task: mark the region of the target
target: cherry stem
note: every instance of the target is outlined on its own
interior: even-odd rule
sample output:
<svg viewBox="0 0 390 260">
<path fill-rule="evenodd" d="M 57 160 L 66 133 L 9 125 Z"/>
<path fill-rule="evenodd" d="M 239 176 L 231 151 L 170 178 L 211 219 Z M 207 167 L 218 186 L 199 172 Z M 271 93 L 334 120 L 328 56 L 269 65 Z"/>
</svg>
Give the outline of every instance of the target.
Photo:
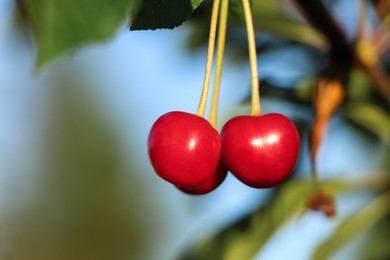
<svg viewBox="0 0 390 260">
<path fill-rule="evenodd" d="M 260 101 L 259 86 L 258 72 L 257 63 L 256 51 L 255 36 L 252 17 L 250 4 L 248 0 L 242 0 L 245 18 L 246 27 L 247 31 L 248 44 L 250 64 L 251 76 L 251 83 L 252 103 L 251 116 L 257 116 L 261 115 Z"/>
<path fill-rule="evenodd" d="M 218 19 L 218 15 L 220 6 L 220 0 L 214 0 L 212 10 L 210 26 L 210 30 L 208 44 L 208 48 L 206 62 L 206 68 L 203 85 L 202 92 L 197 112 L 198 117 L 199 116 L 204 117 L 207 101 L 209 89 L 211 72 L 215 45 L 216 31 Z"/>
<path fill-rule="evenodd" d="M 217 47 L 216 68 L 214 86 L 209 120 L 212 126 L 216 129 L 218 109 L 219 96 L 221 80 L 223 63 L 224 53 L 226 34 L 227 22 L 228 14 L 229 0 L 222 0 L 220 9 L 221 8 L 218 27 L 218 38 Z"/>
</svg>

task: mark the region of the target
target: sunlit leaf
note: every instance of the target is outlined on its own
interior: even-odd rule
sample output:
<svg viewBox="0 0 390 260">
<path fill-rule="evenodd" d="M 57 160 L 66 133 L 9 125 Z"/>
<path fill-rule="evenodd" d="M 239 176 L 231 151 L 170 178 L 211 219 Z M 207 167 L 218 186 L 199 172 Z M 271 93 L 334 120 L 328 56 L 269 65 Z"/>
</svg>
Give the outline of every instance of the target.
<svg viewBox="0 0 390 260">
<path fill-rule="evenodd" d="M 350 102 L 345 105 L 344 112 L 344 116 L 351 121 L 356 124 L 364 128 L 374 134 L 378 137 L 384 142 L 388 145 L 390 145 L 390 114 L 380 107 L 373 104 L 365 103 L 354 103 Z"/>
<path fill-rule="evenodd" d="M 227 228 L 205 243 L 193 255 L 185 257 L 188 259 L 204 259 L 208 257 L 211 259 L 250 259 L 258 251 L 280 226 L 283 223 L 295 213 L 304 208 L 304 199 L 313 189 L 312 185 L 307 181 L 293 181 L 283 186 L 280 190 L 275 198 L 268 204 L 252 214 L 245 217 Z"/>
<path fill-rule="evenodd" d="M 129 17 L 131 21 L 131 26 L 132 30 L 143 29 L 173 28 L 183 23 L 201 3 L 203 0 L 171 0 L 167 1 L 159 0 L 120 0 L 116 1 L 102 0 L 73 0 L 63 1 L 41 0 L 19 0 L 20 7 L 28 17 L 25 17 L 33 28 L 37 42 L 37 65 L 40 66 L 49 60 L 62 54 L 67 51 L 75 49 L 90 43 L 104 41 L 112 37 L 122 23 Z"/>
<path fill-rule="evenodd" d="M 273 0 L 264 0 L 260 1 L 252 1 L 253 22 L 256 30 L 262 31 L 278 37 L 306 44 L 320 50 L 325 50 L 327 45 L 325 38 L 317 31 L 306 23 L 297 20 L 285 10 L 281 8 L 280 4 Z M 240 14 L 242 13 L 239 1 L 233 1 L 234 6 L 238 6 L 234 9 L 236 14 Z M 232 20 L 237 22 L 243 18 L 236 20 Z"/>
<path fill-rule="evenodd" d="M 362 249 L 362 255 L 363 255 L 362 259 L 390 259 L 390 249 L 389 245 L 390 237 L 390 217 L 388 217 L 375 224 L 368 236 L 365 245 Z"/>
<path fill-rule="evenodd" d="M 345 219 L 339 226 L 333 234 L 323 243 L 317 248 L 312 258 L 311 259 L 315 260 L 328 259 L 339 249 L 348 242 L 356 237 L 358 234 L 372 226 L 378 221 L 390 213 L 390 191 L 388 191 L 382 195 L 378 197 L 358 212 L 353 214 Z"/>
<path fill-rule="evenodd" d="M 265 206 L 227 227 L 215 236 L 204 242 L 182 257 L 182 259 L 251 259 L 265 244 L 282 225 L 288 220 L 302 212 L 306 209 L 307 198 L 316 190 L 311 181 L 305 180 L 294 180 L 283 185 L 272 200 Z M 373 189 L 382 189 L 390 184 L 387 177 L 383 176 L 372 176 L 372 180 L 357 181 L 339 180 L 329 181 L 322 184 L 321 189 L 325 192 L 335 195 L 345 192 L 358 190 Z"/>
<path fill-rule="evenodd" d="M 191 2 L 193 9 L 194 10 L 199 7 L 199 5 L 204 1 L 202 0 L 191 0 Z"/>
<path fill-rule="evenodd" d="M 69 50 L 93 42 L 108 40 L 117 30 L 120 24 L 125 20 L 128 8 L 139 0 L 119 0 L 115 1 L 103 0 L 70 0 L 64 1 L 42 0 L 21 0 L 21 2 L 31 14 L 31 18 L 37 42 L 38 53 L 37 62 L 38 66 L 51 59 Z"/>
</svg>

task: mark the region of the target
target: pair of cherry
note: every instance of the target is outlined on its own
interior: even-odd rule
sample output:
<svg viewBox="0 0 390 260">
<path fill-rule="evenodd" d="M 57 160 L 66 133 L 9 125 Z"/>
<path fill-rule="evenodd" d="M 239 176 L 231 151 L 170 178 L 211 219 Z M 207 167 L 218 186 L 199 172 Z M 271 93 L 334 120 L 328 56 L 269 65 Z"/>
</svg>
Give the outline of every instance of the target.
<svg viewBox="0 0 390 260">
<path fill-rule="evenodd" d="M 185 192 L 191 194 L 204 194 L 213 190 L 221 184 L 225 178 L 228 170 L 243 183 L 254 188 L 267 188 L 272 187 L 282 182 L 289 176 L 295 165 L 298 157 L 300 144 L 298 131 L 290 119 L 280 114 L 274 113 L 258 116 L 238 116 L 228 121 L 223 127 L 220 135 L 207 120 L 202 117 L 188 113 L 175 111 L 167 113 L 160 117 L 152 127 L 148 139 L 148 152 L 151 163 L 156 173 L 163 179 L 173 184 Z"/>
</svg>

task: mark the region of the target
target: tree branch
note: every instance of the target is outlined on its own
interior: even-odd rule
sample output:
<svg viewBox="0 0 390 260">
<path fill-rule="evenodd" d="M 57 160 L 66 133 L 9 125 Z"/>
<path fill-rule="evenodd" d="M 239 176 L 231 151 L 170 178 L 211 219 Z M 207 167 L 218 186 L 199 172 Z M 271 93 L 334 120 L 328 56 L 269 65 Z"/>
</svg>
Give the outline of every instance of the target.
<svg viewBox="0 0 390 260">
<path fill-rule="evenodd" d="M 321 0 L 293 0 L 302 13 L 309 23 L 313 25 L 316 29 L 323 33 L 327 39 L 331 47 L 330 52 L 331 59 L 340 63 L 351 63 L 353 59 L 353 48 L 351 48 L 352 43 L 349 42 L 344 31 L 340 26 L 334 19 L 326 8 L 322 3 Z"/>
<path fill-rule="evenodd" d="M 310 23 L 318 30 L 324 34 L 330 45 L 330 62 L 336 65 L 346 65 L 348 68 L 353 65 L 357 66 L 364 70 L 374 83 L 376 88 L 386 99 L 390 104 L 390 79 L 379 63 L 375 64 L 367 64 L 355 51 L 354 44 L 356 43 L 348 41 L 345 33 L 322 3 L 321 0 L 293 0 L 293 1 L 307 20 Z"/>
</svg>

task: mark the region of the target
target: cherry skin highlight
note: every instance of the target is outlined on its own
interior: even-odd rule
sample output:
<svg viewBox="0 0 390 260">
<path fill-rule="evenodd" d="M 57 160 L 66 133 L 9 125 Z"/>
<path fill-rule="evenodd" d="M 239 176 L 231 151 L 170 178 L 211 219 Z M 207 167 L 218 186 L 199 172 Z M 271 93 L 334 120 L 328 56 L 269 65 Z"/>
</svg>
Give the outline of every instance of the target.
<svg viewBox="0 0 390 260">
<path fill-rule="evenodd" d="M 227 169 L 222 160 L 220 160 L 214 173 L 212 177 L 206 182 L 200 186 L 198 188 L 189 190 L 190 189 L 185 189 L 178 187 L 179 189 L 185 193 L 193 195 L 201 195 L 206 194 L 214 190 L 222 184 L 222 183 L 225 179 L 227 175 Z"/>
<path fill-rule="evenodd" d="M 283 115 L 274 113 L 258 116 L 238 116 L 228 121 L 221 130 L 222 150 L 221 155 L 224 162 L 230 172 L 238 179 L 246 185 L 256 188 L 269 188 L 277 185 L 286 179 L 291 173 L 296 163 L 299 154 L 300 146 L 300 140 L 298 131 L 292 121 Z"/>
<path fill-rule="evenodd" d="M 221 142 L 219 134 L 206 119 L 196 115 L 184 112 L 176 111 L 163 114 L 153 125 L 150 131 L 148 139 L 148 152 L 151 163 L 156 173 L 163 179 L 183 189 L 194 189 L 200 186 L 209 180 L 213 175 L 219 161 L 221 150 Z"/>
</svg>

